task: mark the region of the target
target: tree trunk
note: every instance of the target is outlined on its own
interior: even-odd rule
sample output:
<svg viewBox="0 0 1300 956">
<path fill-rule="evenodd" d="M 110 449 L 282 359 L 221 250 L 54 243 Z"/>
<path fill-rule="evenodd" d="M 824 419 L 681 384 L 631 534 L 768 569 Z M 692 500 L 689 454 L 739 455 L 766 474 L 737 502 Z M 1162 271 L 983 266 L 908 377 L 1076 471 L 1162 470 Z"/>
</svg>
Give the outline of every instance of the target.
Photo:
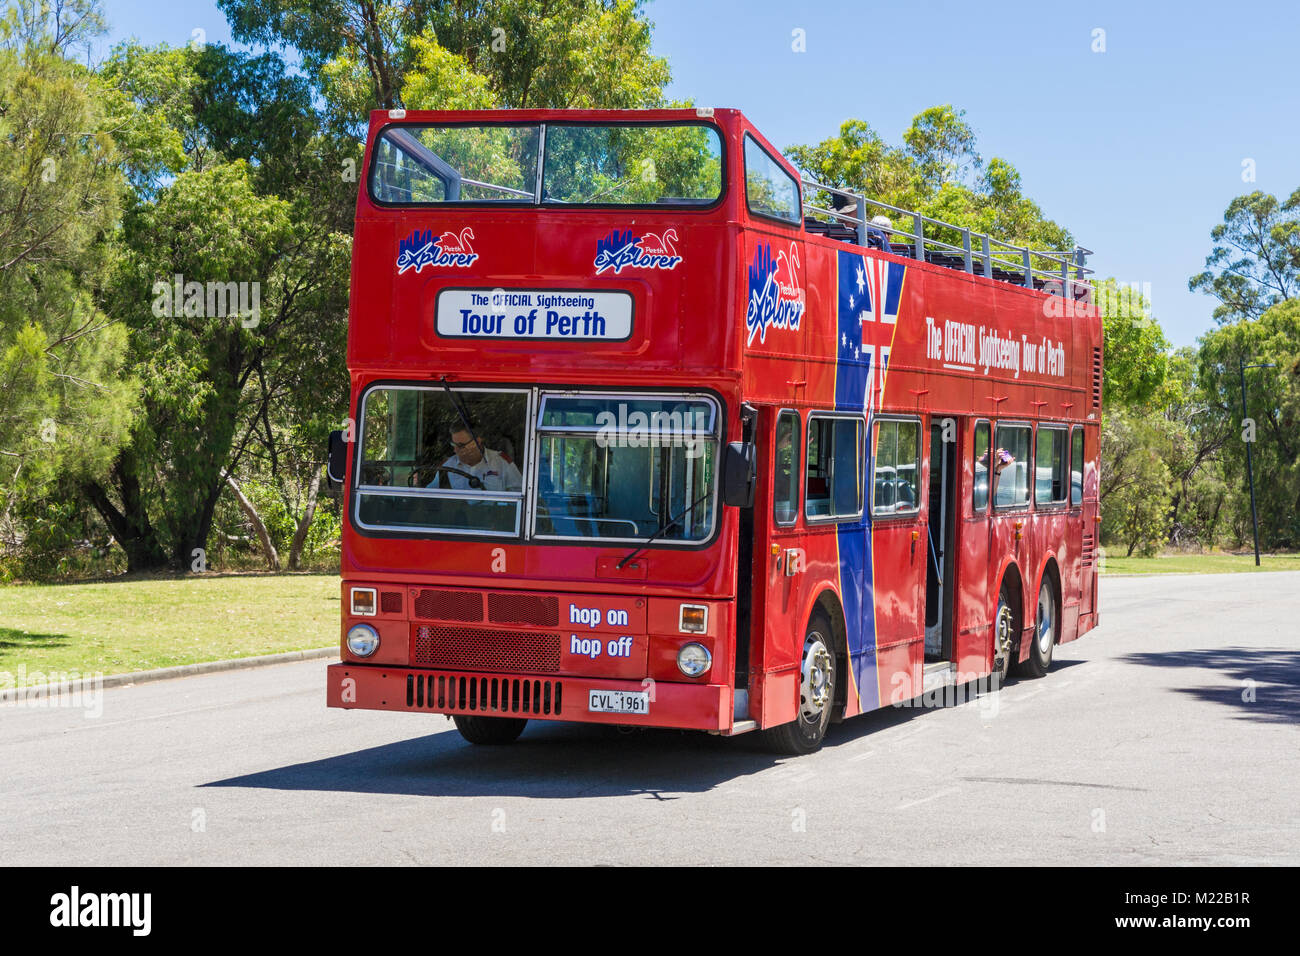
<svg viewBox="0 0 1300 956">
<path fill-rule="evenodd" d="M 81 489 L 109 527 L 115 539 L 126 555 L 128 573 L 154 570 L 167 566 L 167 556 L 150 521 L 134 473 L 130 449 L 120 453 L 113 466 L 112 475 L 121 497 L 122 509 L 118 510 L 99 483 L 93 481 L 83 482 Z"/>
<path fill-rule="evenodd" d="M 280 571 L 279 558 L 265 526 L 253 505 L 242 492 L 232 475 L 227 475 L 226 482 L 234 494 L 241 508 L 252 525 L 260 541 L 267 560 L 268 569 L 274 571 Z"/>
<path fill-rule="evenodd" d="M 317 503 L 321 477 L 321 469 L 317 466 L 309 485 L 307 502 L 305 511 L 298 523 L 292 542 L 288 562 L 289 570 L 298 570 L 303 547 L 313 519 Z"/>
</svg>

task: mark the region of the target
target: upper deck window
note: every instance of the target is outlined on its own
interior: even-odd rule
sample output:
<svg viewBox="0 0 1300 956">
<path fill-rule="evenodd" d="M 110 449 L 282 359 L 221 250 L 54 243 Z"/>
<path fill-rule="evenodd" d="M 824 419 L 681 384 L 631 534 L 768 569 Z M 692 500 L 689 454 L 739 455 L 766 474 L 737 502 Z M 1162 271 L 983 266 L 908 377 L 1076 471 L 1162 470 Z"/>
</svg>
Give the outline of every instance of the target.
<svg viewBox="0 0 1300 956">
<path fill-rule="evenodd" d="M 751 213 L 788 222 L 797 225 L 802 224 L 802 213 L 798 185 L 779 163 L 768 154 L 757 141 L 747 134 L 745 138 L 744 154 L 747 204 Z"/>
<path fill-rule="evenodd" d="M 721 142 L 716 129 L 702 124 L 628 126 L 602 125 L 577 126 L 547 125 L 546 132 L 542 201 L 549 204 L 612 205 L 707 205 L 717 200 L 722 193 Z"/>
<path fill-rule="evenodd" d="M 377 202 L 406 205 L 432 205 L 456 203 L 543 204 L 558 206 L 707 206 L 717 201 L 723 192 L 721 139 L 715 127 L 698 123 L 663 124 L 397 125 L 384 128 L 374 145 L 369 184 L 370 194 Z M 539 178 L 539 152 L 543 171 Z"/>
<path fill-rule="evenodd" d="M 375 144 L 370 181 L 371 196 L 380 203 L 423 204 L 466 202 L 532 202 L 535 192 L 540 131 L 538 126 L 496 126 L 392 126 L 383 131 Z"/>
</svg>

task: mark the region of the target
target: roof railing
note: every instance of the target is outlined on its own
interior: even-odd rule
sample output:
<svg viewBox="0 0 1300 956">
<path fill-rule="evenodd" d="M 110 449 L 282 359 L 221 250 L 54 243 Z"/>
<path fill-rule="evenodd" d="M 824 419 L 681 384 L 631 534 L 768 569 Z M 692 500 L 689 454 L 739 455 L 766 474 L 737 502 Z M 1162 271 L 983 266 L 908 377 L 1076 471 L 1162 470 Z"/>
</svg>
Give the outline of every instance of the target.
<svg viewBox="0 0 1300 956">
<path fill-rule="evenodd" d="M 803 206 L 805 217 L 810 213 L 822 215 L 852 227 L 856 244 L 868 247 L 870 234 L 876 230 L 885 235 L 886 251 L 1004 281 L 1015 281 L 1024 286 L 1073 299 L 1090 293 L 1093 284 L 1086 278 L 1095 271 L 1086 267 L 1086 259 L 1093 252 L 1080 246 L 1068 251 L 1034 250 L 884 202 L 804 177 L 802 181 L 805 190 L 817 191 L 847 200 L 841 204 L 832 200 L 836 208 L 830 209 L 805 202 Z M 868 207 L 888 210 L 912 222 L 912 231 L 901 229 L 891 221 L 891 226 L 875 225 L 868 216 Z M 926 235 L 926 224 L 939 229 L 953 230 L 960 238 L 960 245 L 943 241 L 933 234 Z M 894 249 L 895 245 L 906 245 L 905 253 Z M 905 239 L 906 243 L 893 243 L 894 236 Z"/>
</svg>

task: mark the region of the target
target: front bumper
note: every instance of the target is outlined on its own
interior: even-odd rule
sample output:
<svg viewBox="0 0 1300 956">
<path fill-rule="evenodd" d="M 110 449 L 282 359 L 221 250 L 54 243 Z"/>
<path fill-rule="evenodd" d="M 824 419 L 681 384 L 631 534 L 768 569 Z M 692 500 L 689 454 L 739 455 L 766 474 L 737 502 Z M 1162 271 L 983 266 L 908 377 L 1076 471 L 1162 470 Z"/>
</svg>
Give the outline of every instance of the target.
<svg viewBox="0 0 1300 956">
<path fill-rule="evenodd" d="M 732 706 L 731 687 L 723 685 L 513 674 L 493 674 L 340 663 L 327 667 L 327 705 L 331 707 L 495 716 L 714 731 L 727 731 L 731 728 Z M 587 707 L 590 690 L 616 690 L 651 693 L 648 714 L 590 712 Z"/>
</svg>

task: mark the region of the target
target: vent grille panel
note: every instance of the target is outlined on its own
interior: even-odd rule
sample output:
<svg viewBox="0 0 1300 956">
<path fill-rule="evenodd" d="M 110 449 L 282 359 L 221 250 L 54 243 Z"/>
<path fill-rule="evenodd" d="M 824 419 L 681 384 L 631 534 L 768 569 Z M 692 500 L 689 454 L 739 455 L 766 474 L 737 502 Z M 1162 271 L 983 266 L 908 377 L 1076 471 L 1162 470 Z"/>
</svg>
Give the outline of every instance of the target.
<svg viewBox="0 0 1300 956">
<path fill-rule="evenodd" d="M 406 681 L 406 707 L 431 709 L 443 712 L 467 712 L 545 716 L 562 715 L 563 681 L 445 674 L 408 674 Z"/>
<path fill-rule="evenodd" d="M 488 598 L 488 612 L 490 622 L 500 624 L 517 624 L 550 627 L 558 625 L 558 598 L 553 596 L 501 593 L 489 593 Z"/>
<path fill-rule="evenodd" d="M 1083 569 L 1091 568 L 1095 562 L 1095 536 L 1090 533 L 1083 536 L 1081 552 L 1081 561 Z"/>
<path fill-rule="evenodd" d="M 1092 408 L 1097 409 L 1101 408 L 1102 390 L 1102 355 L 1100 347 L 1094 347 L 1092 359 Z"/>
<path fill-rule="evenodd" d="M 561 647 L 560 635 L 555 633 L 534 633 L 438 626 L 420 626 L 413 629 L 411 659 L 413 665 L 460 669 L 482 669 L 519 672 L 553 673 L 560 669 Z"/>
<path fill-rule="evenodd" d="M 414 617 L 425 619 L 447 620 L 469 622 L 479 622 L 483 620 L 483 597 L 480 592 L 426 589 L 421 589 L 414 603 Z"/>
</svg>

